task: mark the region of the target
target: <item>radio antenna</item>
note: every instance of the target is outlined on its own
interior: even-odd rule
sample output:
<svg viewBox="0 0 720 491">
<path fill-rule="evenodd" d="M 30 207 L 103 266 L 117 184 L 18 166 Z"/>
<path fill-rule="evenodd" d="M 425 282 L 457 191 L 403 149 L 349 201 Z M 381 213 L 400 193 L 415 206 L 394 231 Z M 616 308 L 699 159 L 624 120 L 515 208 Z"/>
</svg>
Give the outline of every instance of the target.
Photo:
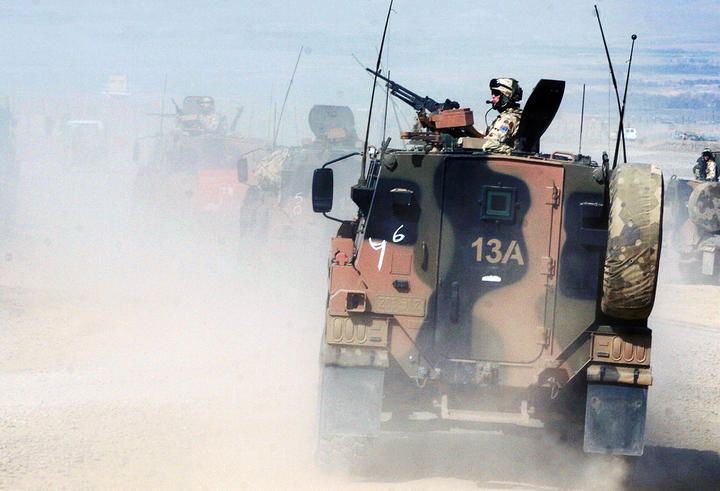
<svg viewBox="0 0 720 491">
<path fill-rule="evenodd" d="M 388 110 L 389 100 L 389 94 L 390 90 L 389 85 L 387 88 L 386 86 L 385 100 L 384 113 L 383 124 L 383 128 L 382 141 L 384 142 L 386 137 L 387 121 Z M 388 69 L 388 79 L 390 76 L 390 72 Z"/>
<path fill-rule="evenodd" d="M 580 130 L 579 141 L 578 154 L 581 155 L 582 141 L 584 118 L 585 96 L 586 86 L 584 83 L 583 86 L 582 98 L 581 109 L 581 113 Z"/>
<path fill-rule="evenodd" d="M 281 108 L 279 117 L 278 117 L 274 126 L 274 131 L 272 144 L 272 148 L 275 149 L 276 144 L 285 107 L 294 79 L 298 66 L 303 50 L 304 46 L 301 46 L 298 55 L 286 92 L 284 98 Z"/>
<path fill-rule="evenodd" d="M 161 150 L 161 164 L 164 166 L 166 159 L 166 147 L 164 135 L 164 125 L 165 103 L 166 96 L 167 90 L 168 74 L 166 72 L 164 79 L 162 95 L 160 113 L 161 113 L 159 129 L 160 146 Z"/>
<path fill-rule="evenodd" d="M 635 41 L 637 38 L 637 34 L 632 34 L 631 38 L 632 40 L 631 48 L 626 77 L 626 81 L 624 91 L 623 99 L 620 114 L 618 134 L 616 141 L 615 151 L 615 155 L 613 163 L 613 170 L 617 163 L 617 157 L 620 138 L 620 133 L 622 132 L 624 137 L 624 130 L 623 123 L 626 104 L 626 98 L 628 89 L 630 74 L 632 60 L 634 48 Z M 624 163 L 628 162 L 624 151 Z"/>
<path fill-rule="evenodd" d="M 621 110 L 621 107 L 618 88 L 607 44 L 598 9 L 596 4 L 594 7 L 600 30 L 609 66 L 611 77 L 613 84 L 615 92 L 618 110 L 620 114 Z M 621 125 L 619 133 L 621 135 L 623 148 L 623 153 L 626 159 L 626 150 L 625 145 L 624 132 Z"/>
<path fill-rule="evenodd" d="M 361 170 L 361 175 L 358 184 L 362 186 L 366 185 L 366 169 L 367 153 L 369 137 L 369 133 L 373 107 L 374 101 L 375 91 L 377 83 L 377 75 L 380 70 L 381 59 L 389 20 L 394 0 L 390 0 L 390 2 L 387 14 L 379 50 L 377 59 L 373 86 L 372 89 L 371 98 L 367 121 L 365 138 L 362 155 Z"/>
</svg>

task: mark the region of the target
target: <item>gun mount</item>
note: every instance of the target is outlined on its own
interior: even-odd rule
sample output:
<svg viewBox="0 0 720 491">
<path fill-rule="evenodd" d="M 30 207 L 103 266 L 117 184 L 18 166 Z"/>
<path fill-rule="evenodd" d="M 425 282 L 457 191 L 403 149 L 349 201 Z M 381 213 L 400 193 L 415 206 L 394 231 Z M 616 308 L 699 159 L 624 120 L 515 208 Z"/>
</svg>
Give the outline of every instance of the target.
<svg viewBox="0 0 720 491">
<path fill-rule="evenodd" d="M 473 126 L 474 122 L 473 112 L 468 108 L 461 108 L 458 102 L 447 98 L 444 102 L 440 103 L 428 96 L 421 96 L 375 71 L 365 68 L 368 72 L 376 76 L 385 82 L 390 94 L 409 105 L 417 112 L 418 125 L 426 131 L 415 130 L 401 133 L 403 139 L 423 141 L 433 146 L 442 147 L 442 141 L 441 134 L 446 134 L 456 138 L 467 136 L 474 137 L 483 137 Z"/>
</svg>

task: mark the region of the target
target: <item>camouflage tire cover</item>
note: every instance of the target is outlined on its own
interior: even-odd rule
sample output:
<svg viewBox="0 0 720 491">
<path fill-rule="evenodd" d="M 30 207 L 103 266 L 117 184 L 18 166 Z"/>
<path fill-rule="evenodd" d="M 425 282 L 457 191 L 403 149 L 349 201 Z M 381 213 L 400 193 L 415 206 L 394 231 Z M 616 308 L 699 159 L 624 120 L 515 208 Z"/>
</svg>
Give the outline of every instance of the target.
<svg viewBox="0 0 720 491">
<path fill-rule="evenodd" d="M 627 164 L 622 164 L 613 172 L 610 184 L 610 212 L 608 229 L 609 233 L 603 280 L 603 294 L 601 306 L 603 313 L 619 319 L 636 320 L 646 319 L 650 315 L 654 301 L 657 280 L 660 249 L 663 199 L 662 173 L 657 167 L 647 164 Z"/>
<path fill-rule="evenodd" d="M 689 217 L 692 222 L 703 229 L 711 233 L 720 232 L 720 182 L 706 182 L 698 185 L 691 194 L 688 201 L 688 207 Z"/>
</svg>

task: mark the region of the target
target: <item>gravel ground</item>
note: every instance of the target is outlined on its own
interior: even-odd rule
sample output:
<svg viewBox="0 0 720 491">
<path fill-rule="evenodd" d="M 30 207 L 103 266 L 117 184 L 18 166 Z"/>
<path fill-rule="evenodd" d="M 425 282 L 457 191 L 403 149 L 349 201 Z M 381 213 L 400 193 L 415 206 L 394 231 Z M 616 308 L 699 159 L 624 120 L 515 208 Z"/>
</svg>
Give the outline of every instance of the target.
<svg viewBox="0 0 720 491">
<path fill-rule="evenodd" d="M 274 290 L 258 283 L 251 292 L 242 287 L 220 290 L 218 284 L 182 285 L 182 271 L 171 271 L 162 282 L 173 287 L 159 291 L 157 274 L 151 288 L 140 287 L 133 291 L 74 291 L 0 285 L 4 356 L 0 357 L 0 489 L 338 489 L 421 489 L 526 488 L 530 485 L 554 488 L 593 488 L 605 484 L 668 487 L 717 481 L 719 439 L 717 330 L 655 318 L 654 381 L 650 394 L 647 455 L 632 465 L 619 460 L 590 460 L 536 440 L 515 441 L 494 434 L 426 434 L 384 437 L 378 444 L 376 455 L 362 482 L 329 479 L 316 473 L 312 461 L 317 341 L 312 320 L 319 306 L 298 293 L 273 297 Z M 683 292 L 681 284 L 672 291 Z"/>
</svg>

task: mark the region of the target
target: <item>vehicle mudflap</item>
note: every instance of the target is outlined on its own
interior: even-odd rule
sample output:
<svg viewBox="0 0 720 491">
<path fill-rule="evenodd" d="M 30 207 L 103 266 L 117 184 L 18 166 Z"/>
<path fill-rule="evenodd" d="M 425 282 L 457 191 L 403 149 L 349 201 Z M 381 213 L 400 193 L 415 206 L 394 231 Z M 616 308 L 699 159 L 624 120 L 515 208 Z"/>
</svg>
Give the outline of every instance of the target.
<svg viewBox="0 0 720 491">
<path fill-rule="evenodd" d="M 345 435 L 362 436 L 373 436 L 379 430 L 382 405 L 384 370 L 370 367 L 355 367 L 323 366 L 322 371 L 322 384 L 320 397 L 319 420 L 319 431 L 321 436 Z"/>
<path fill-rule="evenodd" d="M 644 439 L 648 386 L 616 385 L 589 383 L 587 389 L 584 441 L 584 452 L 637 456 L 643 455 Z"/>
</svg>

